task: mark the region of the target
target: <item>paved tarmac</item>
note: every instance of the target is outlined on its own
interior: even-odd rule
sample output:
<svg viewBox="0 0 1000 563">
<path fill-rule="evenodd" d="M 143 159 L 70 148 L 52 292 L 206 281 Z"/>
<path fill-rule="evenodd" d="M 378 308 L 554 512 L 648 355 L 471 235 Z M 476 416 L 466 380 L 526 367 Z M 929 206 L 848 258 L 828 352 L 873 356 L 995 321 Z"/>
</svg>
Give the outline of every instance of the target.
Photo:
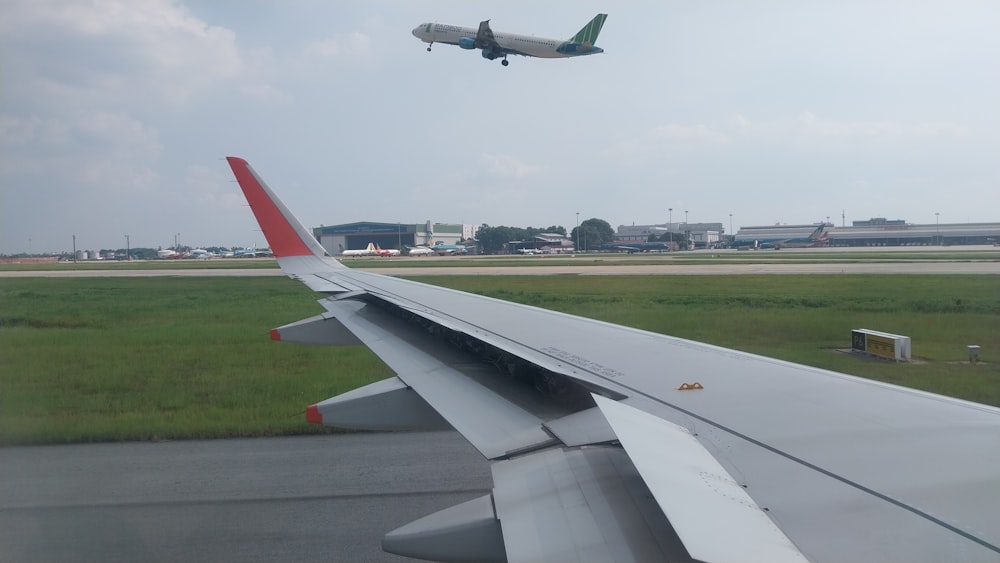
<svg viewBox="0 0 1000 563">
<path fill-rule="evenodd" d="M 492 486 L 489 464 L 456 432 L 341 434 L 262 439 L 92 444 L 0 448 L 0 562 L 66 561 L 320 561 L 385 562 L 406 560 L 380 551 L 381 535 L 427 514 L 487 494 Z"/>
</svg>

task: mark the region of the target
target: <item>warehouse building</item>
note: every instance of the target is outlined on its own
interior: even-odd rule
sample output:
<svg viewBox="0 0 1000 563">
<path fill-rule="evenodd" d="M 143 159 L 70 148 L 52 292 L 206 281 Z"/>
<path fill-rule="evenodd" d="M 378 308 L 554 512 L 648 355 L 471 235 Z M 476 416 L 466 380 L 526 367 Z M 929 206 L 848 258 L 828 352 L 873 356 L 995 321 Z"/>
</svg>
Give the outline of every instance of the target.
<svg viewBox="0 0 1000 563">
<path fill-rule="evenodd" d="M 346 250 L 357 250 L 366 248 L 371 242 L 383 249 L 401 249 L 420 245 L 432 246 L 436 244 L 456 244 L 462 240 L 474 238 L 476 228 L 471 225 L 426 222 L 415 224 L 368 222 L 362 222 L 318 227 L 313 229 L 313 234 L 328 253 L 333 256 L 340 255 Z"/>
</svg>

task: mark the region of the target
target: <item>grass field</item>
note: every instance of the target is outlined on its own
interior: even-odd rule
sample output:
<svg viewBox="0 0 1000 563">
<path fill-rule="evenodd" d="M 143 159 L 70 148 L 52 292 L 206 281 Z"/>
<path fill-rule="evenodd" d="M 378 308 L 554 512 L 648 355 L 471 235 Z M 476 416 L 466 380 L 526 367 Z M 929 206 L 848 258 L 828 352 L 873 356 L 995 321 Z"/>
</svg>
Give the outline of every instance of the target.
<svg viewBox="0 0 1000 563">
<path fill-rule="evenodd" d="M 366 258 L 345 258 L 342 263 L 352 268 L 463 267 L 543 266 L 590 266 L 688 264 L 708 265 L 795 263 L 842 263 L 956 261 L 961 262 L 1000 262 L 1000 248 L 927 247 L 914 249 L 895 250 L 866 249 L 845 251 L 836 249 L 802 249 L 778 251 L 709 251 L 635 254 L 609 253 L 566 255 L 436 257 Z M 0 271 L 151 270 L 225 269 L 278 269 L 276 260 L 272 258 L 228 259 L 201 260 L 156 260 L 127 262 L 107 261 L 26 263 L 0 263 Z"/>
<path fill-rule="evenodd" d="M 323 431 L 304 422 L 304 406 L 352 388 L 392 375 L 368 349 L 315 347 L 270 342 L 268 329 L 321 312 L 313 293 L 296 282 L 278 277 L 168 278 L 34 278 L 0 279 L 0 444 L 281 435 Z M 436 276 L 419 280 L 951 395 L 1000 406 L 1000 285 L 996 276 L 837 276 L 502 276 Z M 911 335 L 916 362 L 905 364 L 860 359 L 834 350 L 849 346 L 849 330 L 863 327 Z M 966 344 L 982 345 L 982 362 L 973 366 L 964 361 Z"/>
</svg>

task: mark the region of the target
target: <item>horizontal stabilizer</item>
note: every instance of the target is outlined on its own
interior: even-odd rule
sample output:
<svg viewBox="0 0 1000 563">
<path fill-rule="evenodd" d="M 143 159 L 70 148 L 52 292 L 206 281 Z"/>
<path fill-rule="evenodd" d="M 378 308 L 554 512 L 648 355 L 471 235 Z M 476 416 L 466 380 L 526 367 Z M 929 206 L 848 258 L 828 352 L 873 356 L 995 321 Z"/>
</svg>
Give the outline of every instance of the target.
<svg viewBox="0 0 1000 563">
<path fill-rule="evenodd" d="M 805 562 L 806 558 L 746 492 L 689 431 L 668 421 L 625 404 L 595 396 L 595 400 L 619 438 L 627 453 L 692 558 L 707 563 L 744 562 Z"/>
<path fill-rule="evenodd" d="M 307 419 L 314 423 L 343 428 L 371 430 L 450 430 L 448 423 L 411 389 L 395 376 L 348 392 L 331 398 L 311 406 L 307 410 Z"/>
<path fill-rule="evenodd" d="M 387 552 L 413 558 L 445 562 L 507 562 L 500 524 L 495 515 L 491 495 L 486 495 L 427 516 L 388 533 L 382 541 L 382 549 Z"/>
</svg>

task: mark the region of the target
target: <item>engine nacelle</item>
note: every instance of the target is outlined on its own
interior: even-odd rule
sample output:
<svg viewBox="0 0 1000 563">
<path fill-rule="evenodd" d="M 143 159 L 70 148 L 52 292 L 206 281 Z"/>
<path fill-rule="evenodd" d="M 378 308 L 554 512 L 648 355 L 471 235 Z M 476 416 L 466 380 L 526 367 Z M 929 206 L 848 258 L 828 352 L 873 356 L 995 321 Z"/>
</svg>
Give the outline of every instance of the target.
<svg viewBox="0 0 1000 563">
<path fill-rule="evenodd" d="M 490 49 L 483 49 L 481 53 L 482 57 L 489 60 L 495 60 L 499 55 Z"/>
<path fill-rule="evenodd" d="M 475 39 L 468 37 L 461 37 L 458 42 L 458 46 L 463 49 L 471 50 L 476 48 L 475 45 Z"/>
</svg>

